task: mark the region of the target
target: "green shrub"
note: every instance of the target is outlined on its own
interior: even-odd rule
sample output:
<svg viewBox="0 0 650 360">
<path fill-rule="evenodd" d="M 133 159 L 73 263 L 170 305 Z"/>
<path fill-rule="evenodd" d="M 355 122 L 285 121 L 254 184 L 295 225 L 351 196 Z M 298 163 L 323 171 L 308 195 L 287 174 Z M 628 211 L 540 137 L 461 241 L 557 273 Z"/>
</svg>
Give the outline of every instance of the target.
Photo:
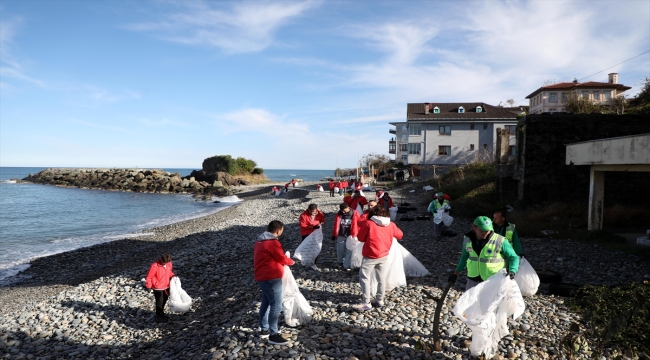
<svg viewBox="0 0 650 360">
<path fill-rule="evenodd" d="M 237 173 L 240 174 L 248 174 L 252 173 L 252 172 L 257 165 L 255 161 L 241 157 L 239 157 L 234 161 L 236 161 L 237 167 Z"/>
<path fill-rule="evenodd" d="M 206 170 L 208 172 L 226 172 L 232 175 L 236 175 L 237 171 L 237 164 L 235 160 L 229 155 L 217 155 L 212 157 L 205 159 L 203 163 L 203 170 Z"/>
<path fill-rule="evenodd" d="M 264 170 L 261 168 L 257 168 L 257 167 L 253 169 L 251 173 L 254 174 L 258 174 L 260 175 L 264 173 Z"/>
</svg>

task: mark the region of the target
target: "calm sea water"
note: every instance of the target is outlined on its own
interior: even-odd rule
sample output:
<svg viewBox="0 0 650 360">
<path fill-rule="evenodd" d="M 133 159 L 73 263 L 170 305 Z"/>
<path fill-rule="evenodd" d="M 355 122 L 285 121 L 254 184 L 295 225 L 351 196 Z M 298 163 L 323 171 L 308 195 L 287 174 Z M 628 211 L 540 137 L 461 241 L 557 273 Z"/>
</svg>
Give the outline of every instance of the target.
<svg viewBox="0 0 650 360">
<path fill-rule="evenodd" d="M 326 178 L 334 176 L 334 170 L 295 170 L 273 169 L 264 169 L 264 175 L 270 180 L 276 182 L 287 182 L 293 179 L 301 179 L 307 182 L 315 181 L 319 181 Z"/>
<path fill-rule="evenodd" d="M 123 238 L 141 236 L 145 229 L 203 216 L 219 211 L 239 201 L 236 197 L 224 198 L 222 203 L 198 202 L 189 195 L 129 193 L 54 187 L 46 185 L 17 184 L 8 180 L 15 178 L 21 179 L 45 168 L 0 167 L 0 285 L 7 282 L 9 277 L 27 268 L 29 260 L 44 256 Z M 182 176 L 188 175 L 192 169 L 164 169 L 171 172 L 180 172 Z"/>
</svg>

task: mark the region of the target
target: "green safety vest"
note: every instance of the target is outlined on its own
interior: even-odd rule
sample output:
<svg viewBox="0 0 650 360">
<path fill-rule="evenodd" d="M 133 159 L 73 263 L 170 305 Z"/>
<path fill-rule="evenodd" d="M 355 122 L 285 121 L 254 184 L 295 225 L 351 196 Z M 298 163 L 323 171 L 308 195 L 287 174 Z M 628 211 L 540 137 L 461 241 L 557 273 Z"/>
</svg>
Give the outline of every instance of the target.
<svg viewBox="0 0 650 360">
<path fill-rule="evenodd" d="M 434 210 L 438 210 L 444 206 L 445 205 L 449 205 L 449 201 L 448 200 L 444 200 L 442 204 L 436 199 L 432 201 L 432 202 L 429 207 L 429 212 L 433 212 Z M 431 205 L 434 205 L 433 208 Z"/>
<path fill-rule="evenodd" d="M 506 227 L 505 236 L 510 242 L 511 244 L 512 242 L 512 240 L 515 229 L 515 224 L 511 223 L 508 223 L 510 224 Z"/>
<path fill-rule="evenodd" d="M 486 244 L 483 248 L 480 255 L 477 255 L 472 246 L 471 240 L 466 236 L 464 237 L 463 246 L 465 250 L 469 253 L 469 257 L 467 261 L 467 277 L 472 278 L 480 276 L 484 281 L 496 273 L 503 268 L 505 268 L 506 263 L 501 254 L 501 248 L 504 238 L 504 237 L 493 232 L 493 233 Z"/>
</svg>

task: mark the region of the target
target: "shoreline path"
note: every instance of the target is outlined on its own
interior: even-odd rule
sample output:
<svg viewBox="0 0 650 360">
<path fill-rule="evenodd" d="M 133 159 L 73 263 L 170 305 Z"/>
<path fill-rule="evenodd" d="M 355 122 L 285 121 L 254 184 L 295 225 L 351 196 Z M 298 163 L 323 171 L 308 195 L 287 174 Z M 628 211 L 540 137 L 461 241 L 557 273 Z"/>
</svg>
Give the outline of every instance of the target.
<svg viewBox="0 0 650 360">
<path fill-rule="evenodd" d="M 431 221 L 396 222 L 405 234 L 402 244 L 432 273 L 429 277 L 407 278 L 408 286 L 388 292 L 384 308 L 357 314 L 351 307 L 361 297 L 357 271 L 342 271 L 336 265 L 335 243 L 325 236 L 317 271 L 296 265 L 292 270 L 301 291 L 314 309 L 313 323 L 295 328 L 286 327 L 281 331 L 290 341 L 288 346 L 271 345 L 256 335 L 259 289 L 253 278 L 252 259 L 254 240 L 273 218 L 286 223 L 283 247 L 293 253 L 300 241 L 297 219 L 310 202 L 317 203 L 326 215 L 325 235 L 330 234 L 341 197 L 330 198 L 328 192 L 316 192 L 314 183 L 307 183 L 278 198 L 269 196 L 270 186 L 237 195 L 248 200 L 240 204 L 211 215 L 149 230 L 156 235 L 111 242 L 35 260 L 25 272 L 30 278 L 0 289 L 0 358 L 23 359 L 186 358 L 196 359 L 301 358 L 435 358 L 468 359 L 471 332 L 450 312 L 462 292 L 457 286 L 450 291 L 441 318 L 442 351 L 430 355 L 414 349 L 418 339 L 430 342 L 435 303 L 423 294 L 422 288 L 438 295 L 459 256 L 462 234 L 469 229 L 469 221 L 457 217 L 451 227 L 458 236 L 433 242 Z M 650 263 L 624 254 L 567 240 L 522 238 L 527 257 L 533 265 L 547 263 L 549 269 L 561 272 L 567 282 L 613 284 L 644 280 L 650 267 Z M 557 353 L 560 340 L 579 317 L 565 306 L 563 298 L 547 295 L 547 286 L 541 285 L 538 295 L 524 299 L 527 307 L 523 317 L 509 322 L 510 334 L 500 341 L 500 357 L 543 360 Z M 149 264 L 165 251 L 172 255 L 175 271 L 194 303 L 190 312 L 182 315 L 171 314 L 169 324 L 155 324 L 153 317 L 153 299 L 141 284 Z M 419 204 L 423 194 L 403 191 L 403 198 L 424 213 L 427 204 Z M 399 204 L 400 190 L 391 192 Z M 459 276 L 458 287 L 466 278 Z"/>
</svg>

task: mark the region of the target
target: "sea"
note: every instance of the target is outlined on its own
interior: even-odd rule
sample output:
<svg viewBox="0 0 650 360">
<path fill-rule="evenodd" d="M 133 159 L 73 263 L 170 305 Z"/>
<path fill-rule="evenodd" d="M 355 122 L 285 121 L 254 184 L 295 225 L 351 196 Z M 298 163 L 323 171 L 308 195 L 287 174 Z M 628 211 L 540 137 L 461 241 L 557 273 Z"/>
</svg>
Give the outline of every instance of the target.
<svg viewBox="0 0 650 360">
<path fill-rule="evenodd" d="M 44 185 L 17 183 L 10 179 L 21 179 L 45 169 L 38 167 L 0 167 L 0 286 L 11 284 L 13 276 L 28 268 L 30 260 L 41 257 L 116 240 L 147 235 L 147 229 L 212 214 L 242 201 L 235 196 L 221 198 L 219 203 L 198 201 L 189 195 L 122 192 L 66 188 Z M 275 170 L 265 170 L 265 174 L 271 181 L 286 182 L 294 178 L 306 181 L 317 181 L 333 174 L 333 170 Z M 164 170 L 170 172 L 178 172 L 183 176 L 189 175 L 193 169 L 181 169 L 169 168 Z"/>
</svg>

